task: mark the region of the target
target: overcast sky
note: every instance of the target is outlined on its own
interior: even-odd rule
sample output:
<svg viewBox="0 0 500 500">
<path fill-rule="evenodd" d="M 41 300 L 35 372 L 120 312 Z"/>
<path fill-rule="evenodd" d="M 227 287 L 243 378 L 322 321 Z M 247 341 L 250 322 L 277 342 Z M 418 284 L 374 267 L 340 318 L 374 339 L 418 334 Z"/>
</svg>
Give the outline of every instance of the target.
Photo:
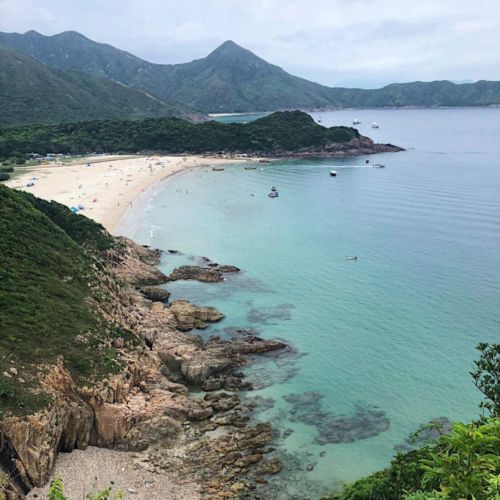
<svg viewBox="0 0 500 500">
<path fill-rule="evenodd" d="M 279 65 L 291 73 L 329 85 L 340 85 L 372 87 L 395 81 L 449 79 L 457 81 L 485 79 L 500 80 L 500 0 L 0 0 L 0 31 L 21 32 L 33 29 L 48 35 L 73 29 L 97 41 L 109 43 L 153 62 L 166 63 L 184 62 L 204 56 L 225 40 L 231 39 L 272 63 Z"/>
</svg>

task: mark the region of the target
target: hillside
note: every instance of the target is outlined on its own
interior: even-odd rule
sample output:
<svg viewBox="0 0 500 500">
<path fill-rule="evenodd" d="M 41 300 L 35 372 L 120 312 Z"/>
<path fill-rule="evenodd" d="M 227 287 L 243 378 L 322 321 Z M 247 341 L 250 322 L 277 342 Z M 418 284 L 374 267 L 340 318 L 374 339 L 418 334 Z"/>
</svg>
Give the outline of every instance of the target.
<svg viewBox="0 0 500 500">
<path fill-rule="evenodd" d="M 192 112 L 185 106 L 181 104 L 166 103 L 143 92 L 108 79 L 95 77 L 87 73 L 56 69 L 18 52 L 0 47 L 0 126 L 27 123 L 44 123 L 67 122 L 94 119 L 128 118 L 132 119 L 150 117 L 174 116 L 197 117 L 201 114 Z"/>
<path fill-rule="evenodd" d="M 0 158 L 6 158 L 31 152 L 84 154 L 93 151 L 105 153 L 117 152 L 128 153 L 155 151 L 167 153 L 245 153 L 253 155 L 309 155 L 362 154 L 383 151 L 400 151 L 396 146 L 374 144 L 369 138 L 361 136 L 357 130 L 349 127 L 334 127 L 328 128 L 318 125 L 307 113 L 297 111 L 293 112 L 279 112 L 245 124 L 226 124 L 212 121 L 195 124 L 176 118 L 149 119 L 138 121 L 98 121 L 46 126 L 20 127 L 5 129 L 0 137 Z"/>
<path fill-rule="evenodd" d="M 153 64 L 110 45 L 95 42 L 76 32 L 66 32 L 51 36 L 45 36 L 35 31 L 30 31 L 24 34 L 12 33 L 0 33 L 0 45 L 29 55 L 44 63 L 60 69 L 82 71 L 92 75 L 111 79 L 150 94 L 162 100 L 180 101 L 186 106 L 205 112 L 234 112 L 267 111 L 290 109 L 336 108 L 460 106 L 483 106 L 500 105 L 500 82 L 482 82 L 458 84 L 446 81 L 399 83 L 388 85 L 380 89 L 368 89 L 330 88 L 289 74 L 281 68 L 267 62 L 231 41 L 227 41 L 204 58 L 181 64 Z"/>
<path fill-rule="evenodd" d="M 47 404 L 49 395 L 38 393 L 38 365 L 55 362 L 58 355 L 64 353 L 67 367 L 75 378 L 83 382 L 116 370 L 119 364 L 115 354 L 105 343 L 106 338 L 118 333 L 112 325 L 104 320 L 95 305 L 101 300 L 95 290 L 98 275 L 94 267 L 92 252 L 112 246 L 112 241 L 105 235 L 102 227 L 82 217 L 73 217 L 65 207 L 39 200 L 28 194 L 16 192 L 0 185 L 0 311 L 0 353 L 0 373 L 11 373 L 12 366 L 24 381 L 20 383 L 15 377 L 2 377 L 0 381 L 0 421 L 6 412 L 28 414 Z"/>
</svg>

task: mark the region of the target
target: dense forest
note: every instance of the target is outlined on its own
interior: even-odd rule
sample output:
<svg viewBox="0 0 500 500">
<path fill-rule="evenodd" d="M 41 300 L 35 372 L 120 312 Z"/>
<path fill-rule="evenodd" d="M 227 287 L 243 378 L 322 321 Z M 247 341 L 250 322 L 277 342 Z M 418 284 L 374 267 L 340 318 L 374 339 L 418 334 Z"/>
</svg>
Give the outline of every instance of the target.
<svg viewBox="0 0 500 500">
<path fill-rule="evenodd" d="M 330 144 L 345 143 L 360 137 L 359 132 L 355 129 L 343 126 L 327 128 L 319 125 L 306 113 L 296 112 L 279 112 L 245 124 L 226 124 L 212 121 L 195 124 L 178 118 L 165 118 L 137 120 L 96 121 L 53 125 L 20 127 L 0 129 L 0 158 L 10 158 L 21 157 L 32 152 L 40 154 L 55 153 L 73 154 L 100 153 L 133 153 L 145 151 L 155 151 L 176 154 L 180 153 L 229 152 L 268 154 L 284 152 L 297 152 L 303 150 L 320 150 Z"/>
</svg>

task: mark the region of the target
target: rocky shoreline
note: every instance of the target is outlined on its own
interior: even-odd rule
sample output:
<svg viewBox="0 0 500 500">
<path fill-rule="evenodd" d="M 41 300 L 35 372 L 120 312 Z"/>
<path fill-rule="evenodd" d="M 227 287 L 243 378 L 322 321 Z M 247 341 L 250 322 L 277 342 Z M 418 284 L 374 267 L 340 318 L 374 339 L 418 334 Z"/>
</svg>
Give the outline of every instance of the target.
<svg viewBox="0 0 500 500">
<path fill-rule="evenodd" d="M 240 271 L 237 267 L 215 265 L 209 262 L 202 266 L 187 266 L 176 269 L 168 278 L 156 268 L 161 252 L 140 246 L 125 238 L 119 238 L 120 246 L 110 251 L 105 259 L 106 271 L 102 276 L 101 285 L 114 299 L 103 311 L 106 318 L 130 332 L 130 336 L 113 338 L 112 342 L 124 361 L 123 370 L 91 387 L 77 385 L 65 367 L 62 357 L 56 366 L 43 367 L 40 373 L 44 389 L 54 401 L 47 409 L 26 417 L 6 417 L 0 423 L 2 434 L 2 464 L 14 480 L 6 491 L 7 499 L 21 498 L 32 488 L 44 485 L 49 479 L 59 451 L 69 452 L 75 449 L 85 449 L 88 445 L 137 452 L 137 467 L 153 472 L 172 471 L 181 479 L 189 479 L 199 483 L 203 495 L 212 498 L 259 498 L 258 486 L 267 482 L 266 476 L 278 473 L 283 468 L 272 447 L 273 431 L 270 423 L 251 424 L 251 415 L 256 403 L 250 399 L 242 399 L 238 392 L 252 389 L 239 369 L 248 363 L 250 355 L 286 355 L 290 348 L 278 340 L 266 340 L 244 330 L 228 341 L 214 336 L 207 341 L 188 331 L 206 327 L 209 322 L 219 321 L 225 316 L 216 310 L 182 301 L 166 304 L 169 293 L 158 285 L 175 279 L 194 279 L 206 282 L 216 282 L 224 279 L 224 273 Z"/>
</svg>

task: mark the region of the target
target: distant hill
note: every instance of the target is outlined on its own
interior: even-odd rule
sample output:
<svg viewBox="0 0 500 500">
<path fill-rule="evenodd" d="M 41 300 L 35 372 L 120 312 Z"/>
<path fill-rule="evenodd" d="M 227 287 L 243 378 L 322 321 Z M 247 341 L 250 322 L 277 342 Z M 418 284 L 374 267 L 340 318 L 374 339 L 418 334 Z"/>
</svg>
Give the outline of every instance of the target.
<svg viewBox="0 0 500 500">
<path fill-rule="evenodd" d="M 183 104 L 166 103 L 141 91 L 106 78 L 99 78 L 83 72 L 60 70 L 46 65 L 30 57 L 15 51 L 0 47 L 0 126 L 16 124 L 68 122 L 95 119 L 160 117 L 170 116 L 199 117 L 203 115 L 191 111 Z"/>
<path fill-rule="evenodd" d="M 331 88 L 291 75 L 279 67 L 269 63 L 231 41 L 227 41 L 204 58 L 181 64 L 168 65 L 150 63 L 110 45 L 95 42 L 76 32 L 65 32 L 49 37 L 33 31 L 24 34 L 10 33 L 0 33 L 0 45 L 25 53 L 46 64 L 65 70 L 75 70 L 114 80 L 154 96 L 161 100 L 178 101 L 189 107 L 204 112 L 238 112 L 304 109 L 428 106 L 481 106 L 500 105 L 500 82 L 484 82 L 457 84 L 447 81 L 402 83 L 371 90 L 340 88 Z"/>
</svg>

